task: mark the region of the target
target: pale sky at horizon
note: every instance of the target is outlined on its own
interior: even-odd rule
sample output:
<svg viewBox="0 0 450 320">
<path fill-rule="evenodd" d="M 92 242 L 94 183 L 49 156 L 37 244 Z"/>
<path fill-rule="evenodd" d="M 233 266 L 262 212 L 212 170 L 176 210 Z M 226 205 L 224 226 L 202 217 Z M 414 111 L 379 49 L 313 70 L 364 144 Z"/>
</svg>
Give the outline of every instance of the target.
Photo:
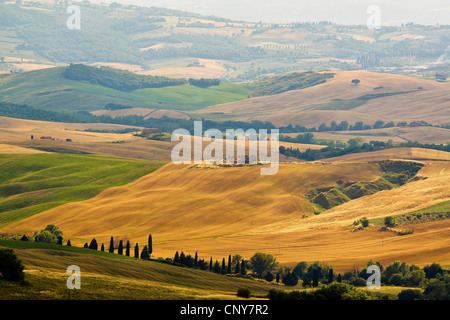
<svg viewBox="0 0 450 320">
<path fill-rule="evenodd" d="M 132 4 L 142 6 L 151 6 L 168 8 L 198 13 L 204 15 L 212 15 L 237 20 L 242 20 L 251 22 L 284 23 L 310 21 L 330 21 L 340 24 L 365 24 L 368 17 L 366 10 L 371 5 L 378 5 L 381 10 L 382 25 L 400 24 L 404 22 L 433 25 L 438 24 L 450 24 L 450 0 L 444 0 L 361 0 L 283 0 L 279 1 L 269 0 L 140 0 L 89 0 L 94 3 L 107 3 L 118 2 L 124 4 Z"/>
</svg>

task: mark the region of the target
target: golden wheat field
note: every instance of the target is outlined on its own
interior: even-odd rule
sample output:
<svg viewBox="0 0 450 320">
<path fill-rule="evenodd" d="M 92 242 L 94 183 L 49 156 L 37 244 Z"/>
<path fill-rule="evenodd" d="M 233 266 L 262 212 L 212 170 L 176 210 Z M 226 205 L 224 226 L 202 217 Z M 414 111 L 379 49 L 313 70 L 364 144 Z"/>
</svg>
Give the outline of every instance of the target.
<svg viewBox="0 0 450 320">
<path fill-rule="evenodd" d="M 269 121 L 277 125 L 299 124 L 307 127 L 320 125 L 321 123 L 335 121 L 339 122 L 345 120 L 352 124 L 358 121 L 366 123 L 372 123 L 378 120 L 401 121 L 417 121 L 422 120 L 436 124 L 446 123 L 449 119 L 448 98 L 450 84 L 397 75 L 359 71 L 342 71 L 335 73 L 334 78 L 330 79 L 325 83 L 300 90 L 294 90 L 271 96 L 258 97 L 230 103 L 213 106 L 196 111 L 200 114 L 215 113 L 219 112 L 246 120 L 254 120 Z M 346 101 L 356 101 L 361 97 L 367 95 L 386 94 L 396 93 L 394 100 L 391 96 L 374 98 L 359 106 L 345 110 L 340 109 L 339 103 Z M 356 86 L 350 82 L 354 79 L 361 79 L 360 84 Z"/>
<path fill-rule="evenodd" d="M 418 174 L 422 179 L 391 190 L 383 191 L 351 201 L 316 215 L 311 204 L 304 199 L 304 195 L 313 188 L 333 187 L 338 180 L 349 181 L 374 181 L 382 175 L 378 165 L 369 162 L 375 159 L 427 158 L 422 150 L 404 150 L 399 152 L 388 150 L 378 157 L 367 154 L 365 158 L 342 157 L 334 162 L 324 162 L 281 164 L 278 174 L 271 176 L 260 176 L 260 166 L 227 167 L 168 164 L 155 172 L 125 186 L 107 189 L 93 199 L 61 206 L 36 215 L 6 227 L 0 232 L 31 233 L 51 223 L 59 226 L 73 245 L 81 246 L 95 237 L 100 242 L 107 244 L 111 236 L 120 239 L 128 239 L 132 242 L 145 242 L 150 232 L 154 240 L 153 255 L 157 257 L 171 257 L 177 251 L 198 252 L 198 257 L 220 259 L 231 254 L 240 254 L 246 259 L 258 251 L 274 254 L 282 264 L 293 264 L 299 261 L 324 261 L 334 266 L 336 270 L 347 270 L 356 264 L 363 266 L 370 258 L 384 263 L 399 260 L 422 265 L 435 261 L 445 265 L 450 263 L 450 224 L 448 220 L 414 225 L 415 233 L 401 236 L 391 232 L 382 233 L 373 227 L 353 233 L 352 223 L 363 217 L 371 219 L 410 212 L 430 206 L 450 199 L 449 186 L 450 167 L 448 153 L 441 154 L 448 161 L 420 160 L 424 165 Z M 431 151 L 427 154 L 428 159 L 435 157 L 438 152 Z"/>
</svg>

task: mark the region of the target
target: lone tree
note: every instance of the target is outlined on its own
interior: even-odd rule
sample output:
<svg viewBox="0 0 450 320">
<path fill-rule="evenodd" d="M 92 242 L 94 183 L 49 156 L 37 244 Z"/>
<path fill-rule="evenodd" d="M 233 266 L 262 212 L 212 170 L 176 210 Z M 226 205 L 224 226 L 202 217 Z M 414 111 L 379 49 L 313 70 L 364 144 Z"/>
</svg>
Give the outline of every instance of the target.
<svg viewBox="0 0 450 320">
<path fill-rule="evenodd" d="M 70 239 L 69 239 L 66 245 L 69 246 L 71 246 L 71 242 Z"/>
<path fill-rule="evenodd" d="M 105 248 L 104 249 L 104 244 L 102 243 L 101 247 L 101 251 L 104 252 Z"/>
<path fill-rule="evenodd" d="M 384 223 L 386 227 L 395 227 L 396 225 L 395 218 L 394 218 L 390 216 L 389 216 L 384 219 Z"/>
<path fill-rule="evenodd" d="M 24 281 L 24 272 L 23 274 L 24 267 L 21 260 L 17 256 L 12 249 L 0 249 L 0 279 L 3 279 L 9 281 L 21 282 Z"/>
<path fill-rule="evenodd" d="M 92 240 L 89 245 L 89 249 L 98 250 L 98 245 L 96 240 L 95 238 L 93 239 Z"/>
<path fill-rule="evenodd" d="M 350 82 L 356 85 L 354 86 L 357 86 L 360 82 L 360 80 L 358 79 L 354 79 Z"/>
<path fill-rule="evenodd" d="M 134 256 L 135 258 L 139 258 L 139 248 L 138 243 L 136 243 L 135 248 L 135 252 Z"/>
<path fill-rule="evenodd" d="M 148 252 L 151 257 L 152 251 L 153 253 L 152 239 L 152 235 L 150 234 L 148 238 Z"/>
<path fill-rule="evenodd" d="M 114 240 L 113 236 L 111 236 L 109 250 L 110 253 L 114 253 Z"/>
<path fill-rule="evenodd" d="M 118 254 L 123 255 L 123 242 L 124 241 L 120 240 L 118 248 Z"/>
</svg>

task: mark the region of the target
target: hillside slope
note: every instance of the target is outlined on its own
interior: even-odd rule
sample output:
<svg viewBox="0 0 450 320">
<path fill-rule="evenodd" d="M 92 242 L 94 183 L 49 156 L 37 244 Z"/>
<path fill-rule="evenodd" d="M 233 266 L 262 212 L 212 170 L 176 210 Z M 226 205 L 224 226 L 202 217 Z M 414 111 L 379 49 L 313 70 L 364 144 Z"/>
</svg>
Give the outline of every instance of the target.
<svg viewBox="0 0 450 320">
<path fill-rule="evenodd" d="M 138 300 L 199 299 L 237 299 L 236 294 L 238 288 L 249 288 L 254 295 L 262 297 L 266 295 L 269 289 L 279 287 L 275 285 L 248 279 L 225 276 L 206 271 L 174 266 L 159 262 L 138 260 L 116 254 L 94 252 L 89 249 L 43 244 L 28 243 L 24 245 L 18 241 L 8 241 L 0 240 L 0 247 L 11 247 L 25 265 L 25 276 L 32 286 L 22 286 L 12 285 L 0 286 L 0 298 L 28 300 L 59 300 L 68 298 L 66 283 L 68 276 L 66 270 L 69 265 L 76 265 L 80 267 L 82 274 L 81 290 L 72 290 L 70 299 L 79 300 L 95 299 L 108 300 Z M 210 257 L 198 257 L 205 260 Z"/>
<path fill-rule="evenodd" d="M 305 194 L 313 188 L 324 188 L 336 186 L 337 181 L 375 181 L 382 175 L 379 168 L 369 157 L 352 161 L 328 163 L 281 164 L 278 174 L 274 176 L 261 176 L 258 167 L 213 168 L 204 167 L 167 165 L 155 172 L 125 186 L 106 190 L 91 200 L 66 205 L 47 211 L 4 228 L 2 232 L 20 232 L 39 229 L 50 223 L 58 225 L 73 242 L 79 245 L 93 238 L 105 242 L 111 235 L 133 241 L 144 241 L 149 232 L 154 236 L 154 253 L 159 256 L 170 256 L 177 250 L 193 251 L 219 258 L 224 255 L 238 253 L 248 257 L 257 251 L 273 253 L 281 263 L 294 263 L 302 260 L 313 261 L 318 260 L 325 261 L 339 268 L 350 268 L 355 262 L 363 263 L 372 258 L 390 262 L 396 258 L 419 264 L 435 261 L 450 264 L 448 231 L 450 227 L 448 220 L 416 225 L 414 235 L 400 236 L 389 233 L 384 235 L 386 246 L 379 247 L 381 234 L 374 227 L 360 232 L 352 232 L 351 224 L 364 216 L 370 219 L 411 212 L 449 200 L 449 161 L 422 161 L 425 165 L 419 172 L 420 179 L 397 188 L 383 191 L 351 201 L 316 215 L 314 206 L 305 199 Z M 386 153 L 385 158 L 401 158 L 403 154 Z M 413 238 L 415 245 L 410 245 Z"/>
<path fill-rule="evenodd" d="M 213 106 L 196 112 L 206 117 L 219 112 L 236 119 L 269 121 L 277 125 L 297 124 L 310 127 L 333 121 L 341 122 L 345 120 L 352 124 L 360 120 L 366 123 L 373 123 L 378 120 L 399 122 L 423 120 L 433 124 L 449 124 L 450 110 L 448 106 L 450 99 L 450 84 L 410 77 L 361 71 L 350 71 L 346 72 L 337 72 L 333 78 L 322 84 L 304 89 L 291 91 L 267 97 L 257 97 L 237 102 Z M 350 82 L 354 79 L 359 79 L 360 83 L 356 85 Z"/>
<path fill-rule="evenodd" d="M 57 67 L 21 73 L 6 75 L 0 75 L 0 93 L 3 101 L 19 104 L 26 104 L 38 108 L 55 111 L 71 112 L 82 111 L 94 111 L 103 109 L 107 104 L 111 103 L 140 108 L 189 111 L 221 103 L 226 103 L 246 99 L 252 88 L 244 85 L 225 83 L 207 88 L 201 88 L 187 84 L 170 86 L 158 88 L 146 88 L 129 91 L 123 91 L 97 84 L 93 84 L 87 81 L 78 81 L 65 78 L 62 74 L 69 67 Z M 113 79 L 126 85 L 126 79 Z"/>
</svg>

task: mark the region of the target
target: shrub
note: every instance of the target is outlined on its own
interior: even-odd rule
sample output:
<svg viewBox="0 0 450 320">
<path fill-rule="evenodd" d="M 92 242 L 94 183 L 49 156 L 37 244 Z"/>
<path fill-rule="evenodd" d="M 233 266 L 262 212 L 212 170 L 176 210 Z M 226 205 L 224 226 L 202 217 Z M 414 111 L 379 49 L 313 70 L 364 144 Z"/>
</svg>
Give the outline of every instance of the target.
<svg viewBox="0 0 450 320">
<path fill-rule="evenodd" d="M 369 220 L 365 217 L 364 217 L 359 221 L 361 221 L 362 227 L 366 228 L 367 227 L 369 226 Z"/>
<path fill-rule="evenodd" d="M 368 300 L 369 296 L 363 291 L 348 284 L 342 283 L 332 283 L 332 284 L 323 286 L 322 288 L 311 291 L 297 291 L 285 292 L 278 290 L 269 290 L 268 296 L 269 300 Z"/>
<path fill-rule="evenodd" d="M 398 300 L 422 300 L 423 298 L 423 296 L 420 290 L 416 289 L 405 289 L 407 290 L 402 290 L 398 295 Z"/>
<path fill-rule="evenodd" d="M 386 227 L 395 227 L 396 225 L 395 218 L 394 218 L 390 216 L 384 219 L 384 223 Z"/>
<path fill-rule="evenodd" d="M 447 283 L 447 284 L 443 281 L 433 281 L 425 288 L 424 293 L 424 295 L 426 299 L 435 300 L 450 300 L 450 283 Z"/>
<path fill-rule="evenodd" d="M 247 288 L 239 288 L 237 292 L 237 296 L 239 297 L 246 298 L 250 298 L 251 294 L 250 290 Z"/>
<path fill-rule="evenodd" d="M 12 249 L 0 249 L 0 272 L 4 280 L 19 282 L 24 281 L 24 275 L 23 271 L 24 267 L 21 260 L 17 256 Z"/>
<path fill-rule="evenodd" d="M 361 278 L 357 278 L 350 282 L 351 285 L 359 287 L 362 287 L 367 285 L 367 281 L 365 279 Z"/>
<path fill-rule="evenodd" d="M 266 281 L 271 282 L 274 280 L 274 276 L 270 271 L 268 272 L 267 272 L 264 278 Z"/>
<path fill-rule="evenodd" d="M 282 277 L 282 283 L 286 285 L 287 286 L 294 286 L 298 284 L 298 279 L 296 275 L 291 272 L 288 273 Z"/>
<path fill-rule="evenodd" d="M 62 243 L 63 237 L 63 232 L 57 227 L 53 225 L 47 225 L 46 228 L 42 229 L 39 233 L 37 231 L 34 236 L 36 242 L 55 243 Z"/>
</svg>

